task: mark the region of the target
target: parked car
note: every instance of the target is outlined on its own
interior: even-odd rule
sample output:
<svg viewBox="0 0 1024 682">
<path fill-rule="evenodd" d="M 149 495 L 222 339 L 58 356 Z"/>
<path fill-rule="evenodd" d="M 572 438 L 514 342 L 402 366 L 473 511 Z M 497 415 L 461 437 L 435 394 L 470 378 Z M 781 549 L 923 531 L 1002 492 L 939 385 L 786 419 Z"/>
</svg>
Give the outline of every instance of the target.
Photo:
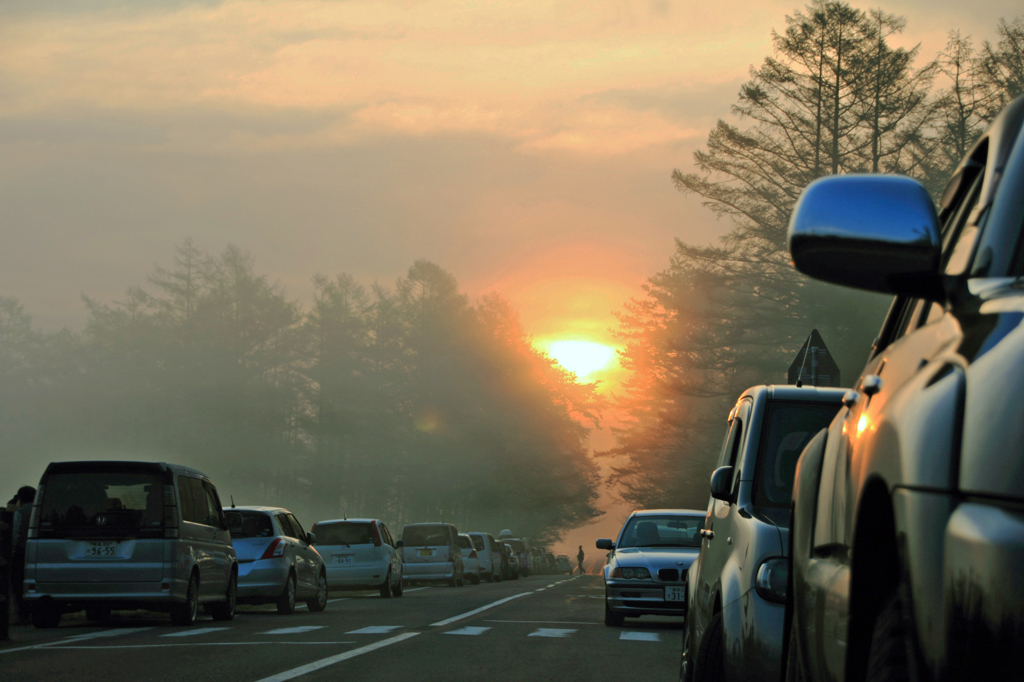
<svg viewBox="0 0 1024 682">
<path fill-rule="evenodd" d="M 567 555 L 561 554 L 555 558 L 556 572 L 561 573 L 572 573 L 574 569 Z"/>
<path fill-rule="evenodd" d="M 312 529 L 317 539 L 317 547 L 326 564 L 327 584 L 330 590 L 354 590 L 377 589 L 383 598 L 400 597 L 404 590 L 401 542 L 394 540 L 385 524 L 377 519 L 337 519 L 317 522 Z"/>
<path fill-rule="evenodd" d="M 605 624 L 609 626 L 622 626 L 625 617 L 638 617 L 644 615 L 683 616 L 686 608 L 687 571 L 699 552 L 705 517 L 704 512 L 689 510 L 646 510 L 633 512 L 627 519 L 616 540 L 600 539 L 596 544 L 598 549 L 610 551 L 603 573 L 605 585 Z"/>
<path fill-rule="evenodd" d="M 463 560 L 464 574 L 469 581 L 473 584 L 479 584 L 481 580 L 480 575 L 480 567 L 479 556 L 474 546 L 473 540 L 469 535 L 462 533 L 457 536 L 456 540 Z"/>
<path fill-rule="evenodd" d="M 896 295 L 869 360 L 828 430 L 815 437 L 800 457 L 794 489 L 793 558 L 787 662 L 787 679 L 906 679 L 909 670 L 918 679 L 996 679 L 1024 668 L 1024 445 L 1024 413 L 1018 400 L 1024 381 L 1024 260 L 1020 257 L 1024 224 L 1024 97 L 1006 106 L 960 163 L 941 197 L 937 214 L 927 191 L 912 179 L 888 176 L 842 176 L 815 181 L 801 195 L 789 229 L 789 248 L 798 270 L 824 281 Z"/>
<path fill-rule="evenodd" d="M 105 620 L 113 609 L 145 609 L 169 611 L 174 625 L 190 625 L 195 622 L 200 604 L 208 608 L 216 620 L 232 620 L 235 611 L 238 565 L 215 485 L 201 471 L 173 464 L 128 461 L 51 462 L 42 476 L 33 505 L 27 537 L 24 597 L 31 606 L 32 622 L 39 628 L 57 627 L 63 614 L 84 609 L 91 620 Z"/>
<path fill-rule="evenodd" d="M 545 564 L 546 572 L 550 574 L 556 572 L 556 560 L 554 554 L 550 552 L 546 552 L 544 556 L 545 556 Z"/>
<path fill-rule="evenodd" d="M 726 433 L 715 472 L 711 478 L 711 495 L 703 531 L 701 552 L 688 573 L 689 601 L 680 675 L 681 680 L 777 680 L 781 677 L 789 522 L 792 487 L 797 458 L 811 438 L 828 425 L 842 405 L 844 389 L 785 386 L 756 386 L 744 392 L 728 415 Z"/>
<path fill-rule="evenodd" d="M 512 546 L 506 543 L 502 543 L 506 558 L 506 563 L 508 570 L 507 579 L 517 580 L 520 576 L 520 562 L 518 554 Z"/>
<path fill-rule="evenodd" d="M 297 601 L 305 601 L 310 611 L 322 611 L 326 608 L 328 593 L 326 566 L 320 554 L 314 547 L 316 535 L 306 533 L 294 515 L 286 509 L 275 507 L 247 506 L 230 508 L 225 514 L 233 545 L 238 558 L 238 602 L 249 604 L 275 603 L 279 613 L 288 614 L 293 613 Z"/>
<path fill-rule="evenodd" d="M 402 540 L 403 575 L 406 582 L 446 581 L 452 587 L 464 585 L 464 567 L 457 540 L 458 532 L 454 524 L 442 523 L 419 523 L 406 525 L 403 529 Z"/>
<path fill-rule="evenodd" d="M 502 560 L 497 541 L 490 534 L 478 532 L 471 532 L 467 534 L 472 539 L 473 545 L 477 552 L 480 568 L 480 578 L 493 582 L 502 580 Z"/>
<path fill-rule="evenodd" d="M 511 547 L 515 553 L 518 560 L 518 575 L 524 577 L 529 577 L 532 567 L 531 556 L 528 543 L 522 538 L 505 537 L 500 541 Z"/>
</svg>

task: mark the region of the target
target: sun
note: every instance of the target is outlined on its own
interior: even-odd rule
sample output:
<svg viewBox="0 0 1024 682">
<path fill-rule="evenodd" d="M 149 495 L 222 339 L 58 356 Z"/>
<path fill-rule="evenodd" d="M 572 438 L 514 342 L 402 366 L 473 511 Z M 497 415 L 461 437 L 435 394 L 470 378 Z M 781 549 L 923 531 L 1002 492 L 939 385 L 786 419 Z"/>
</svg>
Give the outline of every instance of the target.
<svg viewBox="0 0 1024 682">
<path fill-rule="evenodd" d="M 614 348 L 593 342 L 573 340 L 563 340 L 550 343 L 548 347 L 548 354 L 552 357 L 567 370 L 576 374 L 581 379 L 596 371 L 607 367 L 614 356 Z"/>
</svg>

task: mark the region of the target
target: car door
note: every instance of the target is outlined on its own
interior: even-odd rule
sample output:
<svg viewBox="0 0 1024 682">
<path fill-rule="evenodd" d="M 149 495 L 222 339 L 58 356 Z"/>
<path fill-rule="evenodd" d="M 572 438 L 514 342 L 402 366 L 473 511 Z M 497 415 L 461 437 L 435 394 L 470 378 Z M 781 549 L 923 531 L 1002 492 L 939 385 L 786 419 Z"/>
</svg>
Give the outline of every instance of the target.
<svg viewBox="0 0 1024 682">
<path fill-rule="evenodd" d="M 309 544 L 307 536 L 302 526 L 294 514 L 288 513 L 288 517 L 293 529 L 296 546 L 297 581 L 301 585 L 300 589 L 306 593 L 315 592 L 320 563 L 320 556 L 313 546 Z"/>
<path fill-rule="evenodd" d="M 186 545 L 183 549 L 191 554 L 199 573 L 200 588 L 199 593 L 201 598 L 215 594 L 213 588 L 216 583 L 214 561 L 214 544 L 216 536 L 216 530 L 206 523 L 209 510 L 205 491 L 201 479 L 181 475 L 179 479 L 179 494 L 181 498 L 183 515 L 182 534 Z"/>
<path fill-rule="evenodd" d="M 403 570 L 399 554 L 395 548 L 395 543 L 393 538 L 385 524 L 378 522 L 378 527 L 381 534 L 383 545 L 383 550 L 387 553 L 390 567 L 393 578 L 401 575 Z"/>
<path fill-rule="evenodd" d="M 209 547 L 210 561 L 210 572 L 207 577 L 209 593 L 215 595 L 222 595 L 226 592 L 231 570 L 233 552 L 230 535 L 224 517 L 223 511 L 215 488 L 210 481 L 202 480 L 202 486 L 207 510 L 206 514 L 205 523 L 212 531 Z"/>
<path fill-rule="evenodd" d="M 729 553 L 723 545 L 732 534 L 734 505 L 729 500 L 710 499 L 704 527 L 698 582 L 698 630 L 703 631 L 712 616 L 714 609 L 714 599 L 720 587 L 721 572 Z M 751 399 L 745 397 L 734 409 L 720 455 L 718 466 L 736 466 L 738 455 L 744 443 L 752 405 Z M 733 491 L 740 478 L 734 469 Z"/>
</svg>

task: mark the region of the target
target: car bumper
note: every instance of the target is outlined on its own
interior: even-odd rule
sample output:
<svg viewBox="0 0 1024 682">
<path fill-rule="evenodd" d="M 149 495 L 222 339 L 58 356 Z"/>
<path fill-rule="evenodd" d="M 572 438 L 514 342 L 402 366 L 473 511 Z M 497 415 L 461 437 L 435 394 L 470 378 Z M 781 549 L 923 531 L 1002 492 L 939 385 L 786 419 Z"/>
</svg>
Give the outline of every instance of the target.
<svg viewBox="0 0 1024 682">
<path fill-rule="evenodd" d="M 686 597 L 678 601 L 669 601 L 665 599 L 667 585 L 656 583 L 639 584 L 635 581 L 607 581 L 606 586 L 606 599 L 609 610 L 618 615 L 630 616 L 647 615 L 686 616 L 687 602 Z M 671 587 L 679 587 L 680 583 L 674 583 Z"/>
<path fill-rule="evenodd" d="M 330 589 L 348 589 L 371 588 L 379 587 L 386 577 L 389 566 L 387 560 L 366 565 L 352 566 L 338 566 L 326 565 L 327 582 Z"/>
<path fill-rule="evenodd" d="M 88 582 L 84 583 L 41 583 L 34 580 L 27 580 L 24 584 L 24 599 L 30 603 L 42 599 L 51 599 L 55 602 L 71 606 L 101 604 L 116 608 L 143 608 L 168 604 L 185 600 L 185 586 L 176 586 L 174 581 L 119 583 Z"/>
<path fill-rule="evenodd" d="M 450 563 L 420 563 L 418 564 L 406 564 L 403 568 L 403 579 L 409 581 L 450 580 L 454 574 L 454 564 Z"/>
<path fill-rule="evenodd" d="M 289 561 L 283 557 L 276 559 L 265 559 L 248 562 L 239 562 L 238 569 L 238 582 L 237 595 L 240 600 L 257 597 L 267 598 L 279 596 L 283 591 L 291 569 Z"/>
</svg>

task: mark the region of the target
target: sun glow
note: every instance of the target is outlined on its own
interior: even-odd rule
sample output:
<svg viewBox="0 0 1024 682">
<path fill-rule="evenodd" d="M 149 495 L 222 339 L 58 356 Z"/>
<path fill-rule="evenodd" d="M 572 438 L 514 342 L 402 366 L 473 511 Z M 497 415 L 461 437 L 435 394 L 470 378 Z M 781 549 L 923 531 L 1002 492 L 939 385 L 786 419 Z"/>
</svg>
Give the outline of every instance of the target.
<svg viewBox="0 0 1024 682">
<path fill-rule="evenodd" d="M 593 342 L 570 340 L 551 342 L 548 348 L 548 353 L 552 357 L 567 370 L 576 374 L 581 379 L 592 373 L 608 366 L 614 355 L 614 348 Z"/>
</svg>

